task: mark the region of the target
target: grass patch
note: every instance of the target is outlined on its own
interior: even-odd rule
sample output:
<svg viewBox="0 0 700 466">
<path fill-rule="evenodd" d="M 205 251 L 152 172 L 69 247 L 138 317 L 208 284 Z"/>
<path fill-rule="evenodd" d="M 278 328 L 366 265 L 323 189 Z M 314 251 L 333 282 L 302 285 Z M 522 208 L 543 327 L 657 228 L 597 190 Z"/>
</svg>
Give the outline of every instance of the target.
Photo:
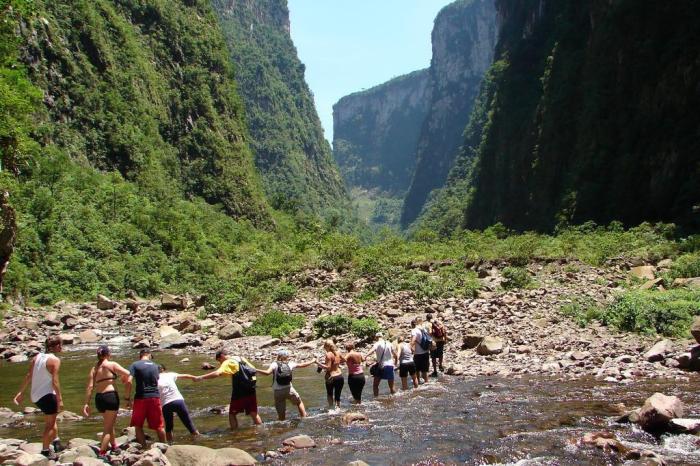
<svg viewBox="0 0 700 466">
<path fill-rule="evenodd" d="M 507 267 L 503 269 L 502 274 L 504 278 L 501 286 L 505 289 L 511 289 L 526 288 L 532 285 L 533 281 L 529 272 L 525 268 L 519 267 Z"/>
<path fill-rule="evenodd" d="M 292 315 L 276 310 L 272 310 L 264 313 L 257 317 L 251 326 L 246 330 L 246 334 L 251 335 L 269 335 L 275 338 L 281 338 L 285 337 L 295 330 L 302 328 L 305 322 L 304 317 L 299 315 Z"/>
<path fill-rule="evenodd" d="M 374 337 L 375 334 L 381 330 L 379 324 L 375 318 L 361 318 L 359 319 L 350 317 L 343 314 L 338 314 L 334 315 L 321 317 L 316 320 L 313 325 L 316 336 L 322 338 L 328 338 L 345 334 L 351 333 L 357 338 L 361 340 L 368 340 Z"/>
<path fill-rule="evenodd" d="M 574 298 L 571 303 L 564 304 L 560 309 L 561 313 L 575 321 L 581 328 L 585 327 L 594 320 L 601 320 L 602 310 L 596 302 L 588 298 Z"/>
</svg>

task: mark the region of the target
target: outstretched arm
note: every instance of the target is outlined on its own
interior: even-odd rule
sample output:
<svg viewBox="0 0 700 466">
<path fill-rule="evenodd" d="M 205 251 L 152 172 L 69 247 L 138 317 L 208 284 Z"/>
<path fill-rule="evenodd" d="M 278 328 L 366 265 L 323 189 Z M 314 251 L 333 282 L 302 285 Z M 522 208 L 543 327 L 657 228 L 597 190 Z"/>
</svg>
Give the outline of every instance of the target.
<svg viewBox="0 0 700 466">
<path fill-rule="evenodd" d="M 299 363 L 295 366 L 298 368 L 302 368 L 307 367 L 311 365 L 316 363 L 316 359 L 313 359 L 303 363 Z"/>
<path fill-rule="evenodd" d="M 177 379 L 185 379 L 193 381 L 196 381 L 197 377 L 197 376 L 192 375 L 188 374 L 177 374 Z"/>
<path fill-rule="evenodd" d="M 216 378 L 222 375 L 218 370 L 205 374 L 197 377 L 196 380 L 198 381 L 211 379 Z"/>
<path fill-rule="evenodd" d="M 29 384 L 31 380 L 34 364 L 35 358 L 33 358 L 29 366 L 28 372 L 26 373 L 19 391 L 16 395 L 13 400 L 16 405 L 21 404 L 24 396 L 24 392 Z"/>
<path fill-rule="evenodd" d="M 272 366 L 271 364 L 267 369 L 262 369 L 260 368 L 256 369 L 256 374 L 259 374 L 267 376 L 271 375 L 273 371 Z"/>
</svg>

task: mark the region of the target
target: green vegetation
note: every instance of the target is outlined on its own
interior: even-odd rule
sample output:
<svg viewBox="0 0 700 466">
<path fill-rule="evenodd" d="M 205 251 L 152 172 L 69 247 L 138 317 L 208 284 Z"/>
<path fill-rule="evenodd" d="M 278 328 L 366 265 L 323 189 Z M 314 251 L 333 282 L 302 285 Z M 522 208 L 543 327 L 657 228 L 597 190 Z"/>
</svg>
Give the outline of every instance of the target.
<svg viewBox="0 0 700 466">
<path fill-rule="evenodd" d="M 351 333 L 357 338 L 361 340 L 368 340 L 374 337 L 381 329 L 375 318 L 354 318 L 341 314 L 327 316 L 322 316 L 315 320 L 313 326 L 316 336 L 322 338 L 328 338 L 349 333 Z"/>
<path fill-rule="evenodd" d="M 247 335 L 269 335 L 276 338 L 281 338 L 285 337 L 295 330 L 302 328 L 305 322 L 304 317 L 299 315 L 291 315 L 275 310 L 264 312 L 254 320 L 252 326 L 245 330 Z"/>
<path fill-rule="evenodd" d="M 600 321 L 601 319 L 602 311 L 599 305 L 590 299 L 578 298 L 569 303 L 563 305 L 560 310 L 562 314 L 572 319 L 581 327 L 585 327 L 593 321 L 596 320 Z"/>
<path fill-rule="evenodd" d="M 318 214 L 325 218 L 339 215 L 346 219 L 345 211 L 349 209 L 349 201 L 342 181 L 332 158 L 330 146 L 326 140 L 315 108 L 312 95 L 304 78 L 305 67 L 300 61 L 289 33 L 289 14 L 285 1 L 239 0 L 235 2 L 215 0 L 211 4 L 215 10 L 237 71 L 236 76 L 240 92 L 245 102 L 247 120 L 257 167 L 262 173 L 265 190 L 272 207 L 291 213 L 301 210 Z"/>
<path fill-rule="evenodd" d="M 505 267 L 502 272 L 504 280 L 502 284 L 504 289 L 508 289 L 525 288 L 531 285 L 532 279 L 529 272 L 525 268 L 519 267 Z"/>
<path fill-rule="evenodd" d="M 680 256 L 672 263 L 669 274 L 671 279 L 680 278 L 700 277 L 700 253 L 693 253 L 691 254 L 685 254 Z"/>
<path fill-rule="evenodd" d="M 697 163 L 697 143 L 686 135 L 698 133 L 696 110 L 700 103 L 691 74 L 700 74 L 697 53 L 677 45 L 700 41 L 700 10 L 691 2 L 639 2 L 635 0 L 622 0 L 600 5 L 590 2 L 503 2 L 499 10 L 504 20 L 500 28 L 498 54 L 484 83 L 466 132 L 463 146 L 445 188 L 435 196 L 419 226 L 448 236 L 458 229 L 483 229 L 499 221 L 516 230 L 554 231 L 556 227 L 577 224 L 590 220 L 605 224 L 616 219 L 627 227 L 646 221 L 674 222 L 688 231 L 699 231 L 700 217 L 693 211 L 700 198 L 700 167 Z"/>
</svg>

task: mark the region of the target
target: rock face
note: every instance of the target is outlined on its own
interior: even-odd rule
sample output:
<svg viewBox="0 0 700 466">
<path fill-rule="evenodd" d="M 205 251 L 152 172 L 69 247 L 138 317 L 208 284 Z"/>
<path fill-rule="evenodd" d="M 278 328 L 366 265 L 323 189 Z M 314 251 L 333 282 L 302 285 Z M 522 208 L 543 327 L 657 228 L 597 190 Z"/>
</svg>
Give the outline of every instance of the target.
<svg viewBox="0 0 700 466">
<path fill-rule="evenodd" d="M 402 76 L 370 89 L 343 97 L 333 107 L 333 155 L 348 186 L 352 187 L 375 188 L 392 195 L 402 195 L 409 186 L 415 168 L 416 148 L 421 129 L 431 103 L 432 89 L 429 70 L 425 69 Z"/>
<path fill-rule="evenodd" d="M 700 191 L 696 144 L 675 135 L 698 131 L 697 119 L 692 117 L 700 101 L 695 82 L 685 78 L 689 73 L 700 74 L 700 63 L 694 50 L 676 54 L 671 44 L 697 42 L 700 11 L 688 2 L 670 9 L 662 2 L 647 3 L 631 12 L 625 2 L 579 2 L 580 8 L 570 8 L 566 2 L 534 1 L 526 3 L 496 0 L 501 25 L 496 57 L 477 101 L 463 146 L 445 189 L 446 198 L 435 204 L 434 215 L 448 228 L 482 229 L 499 222 L 515 230 L 553 230 L 558 223 L 579 224 L 590 220 L 603 225 L 615 220 L 627 225 L 658 221 L 671 222 L 696 230 L 700 223 L 696 207 Z M 648 60 L 644 44 L 659 44 L 658 59 Z M 657 121 L 678 121 L 671 132 L 659 125 Z"/>
<path fill-rule="evenodd" d="M 455 2 L 445 7 L 437 16 L 432 34 L 433 54 L 430 68 L 431 104 L 416 147 L 416 166 L 409 190 L 405 198 L 401 220 L 402 225 L 407 226 L 416 219 L 432 190 L 443 186 L 463 141 L 463 133 L 469 119 L 482 79 L 492 62 L 497 39 L 497 16 L 494 0 L 473 0 Z"/>
<path fill-rule="evenodd" d="M 683 405 L 679 398 L 672 396 L 667 396 L 660 393 L 656 393 L 647 399 L 639 412 L 639 418 L 638 422 L 645 431 L 656 432 L 665 430 L 668 426 L 670 421 L 675 418 L 683 418 Z"/>
<path fill-rule="evenodd" d="M 225 448 L 216 450 L 201 446 L 191 445 L 175 445 L 169 447 L 164 455 L 169 461 L 172 466 L 209 465 L 214 466 L 227 466 L 232 464 L 239 465 L 253 465 L 257 463 L 251 455 L 242 450 L 234 448 Z"/>
<path fill-rule="evenodd" d="M 238 89 L 244 99 L 247 121 L 256 165 L 262 175 L 265 191 L 275 207 L 291 210 L 301 209 L 319 212 L 322 208 L 344 206 L 348 199 L 344 185 L 332 158 L 331 149 L 324 136 L 311 93 L 304 77 L 305 67 L 300 61 L 290 35 L 290 21 L 287 1 L 229 0 L 215 0 L 211 3 L 217 15 L 236 68 L 236 78 L 239 84 Z"/>
</svg>

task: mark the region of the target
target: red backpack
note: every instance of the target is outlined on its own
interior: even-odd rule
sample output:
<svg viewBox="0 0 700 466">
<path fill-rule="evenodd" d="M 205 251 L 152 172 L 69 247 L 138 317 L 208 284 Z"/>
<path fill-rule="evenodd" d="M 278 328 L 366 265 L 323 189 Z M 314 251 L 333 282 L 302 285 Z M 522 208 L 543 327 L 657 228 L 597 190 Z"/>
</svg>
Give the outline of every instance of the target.
<svg viewBox="0 0 700 466">
<path fill-rule="evenodd" d="M 434 338 L 437 339 L 441 339 L 445 337 L 445 330 L 442 324 L 434 323 L 432 323 L 432 333 Z"/>
</svg>

